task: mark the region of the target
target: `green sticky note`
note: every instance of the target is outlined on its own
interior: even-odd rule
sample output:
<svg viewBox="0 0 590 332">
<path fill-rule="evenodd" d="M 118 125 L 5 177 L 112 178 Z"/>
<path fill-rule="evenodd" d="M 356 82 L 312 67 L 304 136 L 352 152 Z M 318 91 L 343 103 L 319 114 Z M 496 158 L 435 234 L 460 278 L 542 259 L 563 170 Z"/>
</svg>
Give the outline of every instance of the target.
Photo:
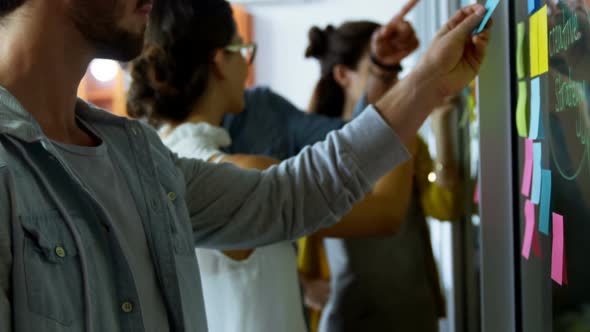
<svg viewBox="0 0 590 332">
<path fill-rule="evenodd" d="M 520 81 L 518 85 L 518 100 L 517 104 L 516 117 L 517 131 L 519 136 L 526 138 L 528 137 L 528 129 L 529 117 L 527 103 L 528 105 L 528 90 L 527 81 Z"/>
<path fill-rule="evenodd" d="M 526 74 L 525 71 L 525 32 L 526 34 L 525 26 L 525 22 L 520 22 L 517 27 L 517 55 L 516 53 L 517 71 L 518 79 L 524 79 Z"/>
</svg>

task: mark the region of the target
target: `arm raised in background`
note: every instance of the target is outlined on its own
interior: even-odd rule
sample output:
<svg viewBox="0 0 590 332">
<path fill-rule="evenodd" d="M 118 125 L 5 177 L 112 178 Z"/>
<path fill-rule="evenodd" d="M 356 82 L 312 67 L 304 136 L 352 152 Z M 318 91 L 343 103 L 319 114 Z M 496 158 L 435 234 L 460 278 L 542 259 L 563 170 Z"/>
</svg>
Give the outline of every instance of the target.
<svg viewBox="0 0 590 332">
<path fill-rule="evenodd" d="M 401 68 L 400 62 L 412 53 L 418 48 L 419 44 L 415 31 L 411 24 L 405 20 L 405 16 L 418 4 L 419 0 L 410 0 L 390 21 L 375 32 L 372 37 L 370 46 L 371 58 L 371 66 L 369 72 L 369 77 L 367 83 L 367 99 L 369 103 L 373 103 L 380 99 L 398 80 L 398 75 Z"/>
<path fill-rule="evenodd" d="M 473 36 L 472 32 L 480 23 L 485 13 L 485 9 L 482 5 L 476 4 L 461 9 L 449 20 L 436 36 L 414 70 L 385 94 L 375 105 L 386 121 L 404 142 L 411 142 L 421 125 L 434 108 L 442 103 L 446 97 L 459 93 L 470 82 L 475 78 L 485 57 L 490 34 L 488 28 L 480 34 Z"/>
</svg>

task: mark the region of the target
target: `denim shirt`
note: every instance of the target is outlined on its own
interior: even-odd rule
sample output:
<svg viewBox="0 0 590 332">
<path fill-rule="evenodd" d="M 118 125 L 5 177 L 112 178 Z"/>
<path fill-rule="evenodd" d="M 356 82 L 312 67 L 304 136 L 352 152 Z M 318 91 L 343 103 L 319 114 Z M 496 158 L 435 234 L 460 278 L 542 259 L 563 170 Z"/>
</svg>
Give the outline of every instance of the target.
<svg viewBox="0 0 590 332">
<path fill-rule="evenodd" d="M 346 123 L 341 120 L 314 114 L 308 114 L 301 111 L 287 100 L 265 87 L 259 87 L 245 91 L 245 110 L 237 115 L 225 115 L 223 125 L 230 133 L 232 140 L 232 145 L 225 150 L 229 153 L 260 154 L 272 157 L 279 160 L 287 159 L 299 153 L 304 147 L 311 145 L 324 139 L 329 132 L 340 128 Z"/>
<path fill-rule="evenodd" d="M 77 115 L 92 127 L 110 148 L 112 162 L 120 168 L 139 211 L 167 310 L 171 331 L 207 331 L 198 269 L 193 250 L 195 246 L 218 249 L 243 249 L 300 237 L 337 221 L 366 193 L 381 176 L 408 158 L 406 149 L 376 111 L 372 110 L 339 131 L 331 133 L 326 140 L 302 151 L 299 155 L 265 171 L 242 170 L 227 164 L 218 165 L 178 158 L 162 144 L 156 132 L 140 122 L 114 116 L 80 101 L 76 109 Z M 108 231 L 111 223 L 105 210 L 69 168 L 31 115 L 4 89 L 0 87 L 0 331 L 144 331 L 142 313 L 133 276 L 118 244 L 123 241 Z M 112 264 L 103 269 L 91 263 L 97 254 L 107 258 Z M 94 287 L 99 280 L 110 285 L 110 292 L 98 292 Z"/>
</svg>

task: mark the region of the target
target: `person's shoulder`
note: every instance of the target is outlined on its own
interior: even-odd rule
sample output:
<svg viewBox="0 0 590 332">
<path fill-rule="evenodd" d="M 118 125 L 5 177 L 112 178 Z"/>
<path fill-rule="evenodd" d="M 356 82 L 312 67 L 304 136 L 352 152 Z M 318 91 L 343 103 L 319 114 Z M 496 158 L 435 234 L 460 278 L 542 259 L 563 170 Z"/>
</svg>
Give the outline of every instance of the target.
<svg viewBox="0 0 590 332">
<path fill-rule="evenodd" d="M 277 111 L 285 110 L 287 106 L 290 108 L 296 108 L 289 100 L 267 86 L 260 86 L 247 89 L 245 95 L 246 109 L 258 110 L 262 109 L 266 109 L 279 110 Z"/>
<path fill-rule="evenodd" d="M 246 100 L 253 99 L 264 99 L 269 98 L 276 94 L 270 87 L 266 86 L 254 86 L 256 87 L 252 87 L 245 90 L 245 96 Z"/>
</svg>

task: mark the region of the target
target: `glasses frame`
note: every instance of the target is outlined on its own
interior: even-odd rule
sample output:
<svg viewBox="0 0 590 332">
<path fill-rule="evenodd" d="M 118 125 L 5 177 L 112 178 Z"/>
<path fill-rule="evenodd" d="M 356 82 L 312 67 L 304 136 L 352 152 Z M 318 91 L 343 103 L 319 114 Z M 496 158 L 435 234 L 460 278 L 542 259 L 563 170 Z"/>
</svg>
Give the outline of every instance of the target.
<svg viewBox="0 0 590 332">
<path fill-rule="evenodd" d="M 239 53 L 247 62 L 250 66 L 254 61 L 256 55 L 257 49 L 257 44 L 253 42 L 247 43 L 237 42 L 239 43 L 233 43 L 226 46 L 224 50 L 231 53 Z M 249 55 L 249 60 L 248 58 Z"/>
</svg>

